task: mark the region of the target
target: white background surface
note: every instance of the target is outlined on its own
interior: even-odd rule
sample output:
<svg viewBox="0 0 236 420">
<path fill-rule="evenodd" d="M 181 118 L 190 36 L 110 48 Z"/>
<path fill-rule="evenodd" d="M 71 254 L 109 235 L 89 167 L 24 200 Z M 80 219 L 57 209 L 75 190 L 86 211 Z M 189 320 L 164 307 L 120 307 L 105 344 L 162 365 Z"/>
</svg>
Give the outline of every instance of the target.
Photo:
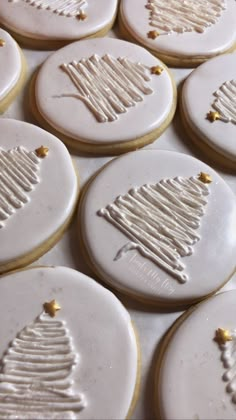
<svg viewBox="0 0 236 420">
<path fill-rule="evenodd" d="M 159 310 L 158 307 L 152 307 L 138 303 L 116 293 L 130 313 L 137 330 L 140 342 L 142 362 L 141 377 L 142 375 L 141 385 L 139 396 L 132 418 L 133 419 L 150 419 L 154 418 L 154 381 L 155 361 L 158 351 L 158 345 L 163 335 L 181 313 L 179 312 L 167 312 Z M 33 264 L 36 265 L 62 265 L 74 268 L 84 273 L 94 277 L 90 270 L 83 260 L 79 246 L 78 239 L 78 230 L 75 218 L 69 229 L 57 245 L 46 254 Z M 146 147 L 149 149 L 160 149 L 173 150 L 192 155 L 204 161 L 214 167 L 223 177 L 236 194 L 236 171 L 235 174 L 221 168 L 216 167 L 195 148 L 191 144 L 187 136 L 182 129 L 178 111 L 177 112 L 174 121 L 164 134 L 152 144 Z M 79 171 L 81 184 L 81 188 L 89 178 L 111 158 L 109 157 L 89 157 L 78 154 L 73 156 L 74 161 Z M 5 114 L 0 118 L 13 118 L 29 122 L 34 123 L 28 108 L 28 91 L 29 83 L 27 83 L 23 91 L 18 97 Z M 28 80 L 35 70 L 45 59 L 52 52 L 42 51 L 34 51 L 23 49 L 28 65 Z M 173 69 L 173 74 L 178 86 L 191 71 L 188 69 Z M 228 290 L 236 287 L 236 274 L 223 289 Z M 111 31 L 109 36 L 119 36 L 118 32 Z"/>
</svg>

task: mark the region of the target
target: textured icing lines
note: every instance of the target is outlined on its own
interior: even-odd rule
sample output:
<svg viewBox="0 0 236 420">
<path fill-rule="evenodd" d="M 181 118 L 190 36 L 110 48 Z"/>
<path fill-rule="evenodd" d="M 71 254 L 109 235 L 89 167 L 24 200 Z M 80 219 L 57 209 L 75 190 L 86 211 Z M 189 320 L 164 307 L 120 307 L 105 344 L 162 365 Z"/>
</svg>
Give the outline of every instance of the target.
<svg viewBox="0 0 236 420">
<path fill-rule="evenodd" d="M 218 343 L 221 351 L 222 352 L 221 359 L 223 363 L 224 368 L 226 369 L 223 375 L 222 379 L 227 383 L 226 387 L 226 391 L 232 395 L 232 402 L 236 404 L 236 357 L 235 359 L 236 351 L 236 330 L 227 330 L 219 328 L 216 332 L 215 339 Z"/>
<path fill-rule="evenodd" d="M 39 170 L 42 157 L 41 158 L 37 156 L 37 150 L 33 152 L 29 152 L 21 146 L 8 151 L 5 151 L 0 148 L 0 228 L 4 227 L 7 220 L 11 216 L 19 209 L 25 206 L 29 200 L 29 193 L 36 187 L 40 180 L 37 174 Z"/>
<path fill-rule="evenodd" d="M 30 325 L 25 327 L 12 342 L 3 357 L 2 362 L 2 369 L 0 375 L 0 417 L 5 418 L 36 419 L 36 418 L 59 419 L 77 419 L 79 411 L 85 407 L 85 401 L 83 395 L 73 391 L 73 382 L 70 378 L 71 373 L 77 363 L 78 356 L 74 351 L 72 345 L 72 340 L 64 322 L 52 319 L 49 315 L 44 312 Z"/>
<path fill-rule="evenodd" d="M 176 0 L 148 0 L 146 6 L 149 10 L 150 25 L 157 28 L 156 35 L 154 37 L 154 31 L 149 31 L 153 33 L 153 39 L 155 39 L 158 35 L 175 33 L 194 32 L 203 33 L 207 28 L 217 23 L 223 11 L 226 7 L 226 3 L 225 0 L 186 0 L 182 1 Z"/>
<path fill-rule="evenodd" d="M 150 68 L 148 73 L 146 67 L 139 63 L 134 63 L 126 58 L 120 58 L 116 59 L 107 54 L 102 57 L 94 55 L 88 59 L 83 58 L 82 60 L 62 65 L 62 68 L 70 78 L 77 90 L 77 93 L 60 95 L 60 97 L 72 97 L 78 99 L 83 102 L 99 122 L 111 122 L 116 120 L 120 114 L 124 113 L 144 100 L 144 96 L 152 94 L 153 90 L 147 85 L 151 80 L 151 75 Z"/>
<path fill-rule="evenodd" d="M 67 17 L 76 17 L 82 20 L 84 20 L 86 17 L 84 10 L 87 8 L 88 4 L 86 0 L 7 0 L 12 3 L 23 2 L 35 7 L 40 10 L 50 11 L 56 14 Z"/>
<path fill-rule="evenodd" d="M 208 184 L 212 181 L 202 176 L 207 174 L 201 173 L 200 176 L 188 178 L 177 177 L 173 179 L 164 179 L 156 184 L 144 185 L 141 187 L 131 189 L 127 194 L 117 197 L 114 202 L 99 210 L 98 215 L 103 217 L 113 225 L 124 233 L 131 241 L 123 246 L 116 254 L 115 260 L 117 260 L 126 254 L 130 250 L 137 249 L 141 255 L 149 259 L 177 279 L 181 283 L 188 281 L 188 276 L 185 272 L 185 265 L 181 262 L 181 258 L 192 254 L 194 245 L 200 240 L 200 236 L 197 231 L 200 228 L 201 220 L 205 212 L 205 208 L 209 191 Z"/>
<path fill-rule="evenodd" d="M 230 122 L 236 125 L 236 78 L 235 80 L 227 81 L 221 85 L 219 89 L 214 93 L 215 99 L 212 105 L 213 111 L 208 111 L 207 117 L 209 121 L 213 122 L 217 120 L 220 120 L 224 122 Z"/>
</svg>

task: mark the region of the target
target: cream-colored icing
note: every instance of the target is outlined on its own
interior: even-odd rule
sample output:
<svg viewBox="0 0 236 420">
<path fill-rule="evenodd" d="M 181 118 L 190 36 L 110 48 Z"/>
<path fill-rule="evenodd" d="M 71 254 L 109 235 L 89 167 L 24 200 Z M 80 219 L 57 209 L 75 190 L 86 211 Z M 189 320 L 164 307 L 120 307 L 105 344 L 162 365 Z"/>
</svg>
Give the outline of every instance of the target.
<svg viewBox="0 0 236 420">
<path fill-rule="evenodd" d="M 235 383 L 231 384 L 226 375 L 225 359 L 233 363 L 229 354 L 226 356 L 227 348 L 235 348 L 235 310 L 236 290 L 230 290 L 212 297 L 201 304 L 188 314 L 179 327 L 174 326 L 172 337 L 165 347 L 160 370 L 156 383 L 155 394 L 159 417 L 164 420 L 171 419 L 180 420 L 199 419 L 220 420 L 224 419 L 234 420 L 236 415 L 236 406 L 234 400 L 234 395 Z M 214 338 L 214 333 L 220 326 L 228 329 L 233 336 L 233 341 L 222 346 L 222 355 Z M 235 351 L 231 358 L 235 360 Z M 229 375 L 231 379 L 235 372 Z M 179 380 L 181 376 L 181 387 Z"/>
<path fill-rule="evenodd" d="M 2 150 L 12 150 L 10 157 L 14 155 L 19 157 L 17 151 L 24 149 L 30 151 L 38 149 L 41 144 L 49 149 L 48 155 L 43 158 L 39 158 L 33 153 L 29 153 L 30 159 L 33 159 L 32 163 L 27 159 L 25 154 L 19 153 L 21 157 L 20 171 L 16 165 L 16 161 L 14 157 L 14 169 L 11 173 L 11 179 L 13 179 L 13 173 L 18 173 L 17 183 L 21 185 L 17 190 L 17 200 L 20 192 L 22 203 L 26 203 L 22 209 L 15 209 L 10 200 L 14 200 L 12 188 L 16 181 L 16 177 L 11 185 L 12 194 L 8 193 L 8 201 L 15 211 L 13 215 L 3 222 L 5 226 L 0 231 L 0 243 L 5 245 L 1 246 L 0 259 L 0 266 L 10 261 L 18 260 L 20 256 L 30 253 L 39 247 L 61 227 L 70 216 L 76 200 L 78 187 L 76 175 L 71 158 L 63 143 L 47 132 L 33 125 L 15 120 L 4 119 L 0 119 L 1 146 Z M 9 178 L 2 178 L 2 168 L 0 180 L 1 188 L 1 198 L 3 197 L 2 188 L 6 186 L 6 182 Z M 9 176 L 9 159 L 8 158 L 7 173 Z M 23 156 L 24 156 L 24 166 L 22 170 Z M 31 170 L 38 168 L 40 171 Z M 33 186 L 33 191 L 26 191 L 31 189 Z M 9 154 L 4 152 L 8 157 L 9 158 Z"/>
<path fill-rule="evenodd" d="M 216 151 L 225 159 L 236 162 L 236 150 L 235 133 L 236 127 L 234 122 L 235 118 L 235 94 L 231 94 L 226 97 L 225 93 L 228 92 L 228 88 L 235 91 L 236 57 L 236 53 L 223 55 L 210 60 L 195 69 L 186 80 L 183 86 L 181 99 L 184 116 L 188 124 L 195 134 L 199 141 L 205 142 Z M 231 123 L 223 123 L 219 120 L 211 123 L 207 118 L 207 113 L 211 110 L 219 109 L 220 113 L 223 112 L 222 120 L 226 122 L 231 120 Z M 230 109 L 228 112 L 223 104 L 223 99 L 225 104 L 227 103 Z M 218 97 L 214 99 L 214 91 Z"/>
<path fill-rule="evenodd" d="M 20 53 L 19 49 L 15 41 L 7 32 L 0 28 L 0 37 L 5 43 L 3 47 L 0 47 L 0 101 L 13 89 L 19 79 L 21 73 L 22 67 Z"/>
<path fill-rule="evenodd" d="M 163 67 L 162 63 L 143 48 L 127 42 L 110 38 L 81 41 L 71 44 L 51 55 L 41 68 L 37 77 L 35 88 L 37 107 L 40 113 L 47 122 L 56 129 L 74 139 L 92 144 L 120 143 L 134 140 L 151 132 L 161 126 L 171 111 L 174 99 L 174 90 L 169 72 L 164 70 L 160 76 L 152 75 L 150 69 L 159 65 Z M 72 63 L 74 59 L 78 62 L 85 57 L 93 57 L 95 53 L 98 57 L 111 57 L 117 64 L 119 57 L 125 57 L 126 63 L 143 63 L 138 65 L 142 87 L 146 93 L 153 91 L 153 94 L 144 94 L 136 87 L 137 93 L 143 100 L 130 108 L 125 106 L 126 112 L 122 113 L 113 123 L 99 123 L 82 100 L 77 100 L 72 96 L 77 94 L 75 87 L 66 73 L 61 68 L 62 63 Z M 151 78 L 150 82 L 142 80 L 144 74 L 142 66 L 146 69 L 146 76 Z M 62 98 L 62 93 L 68 97 Z M 125 90 L 127 90 L 127 83 L 125 83 Z M 89 86 L 89 92 L 93 89 Z M 48 76 L 53 74 L 53 78 Z M 137 102 L 133 100 L 134 105 Z"/>
<path fill-rule="evenodd" d="M 202 34 L 208 27 L 217 23 L 222 12 L 226 8 L 226 4 L 225 0 L 201 0 L 196 2 L 196 0 L 185 0 L 184 2 L 180 2 L 177 0 L 149 0 L 146 6 L 150 11 L 150 25 L 158 28 L 161 32 L 161 34 L 169 34 L 173 32 L 181 33 L 194 31 Z"/>
<path fill-rule="evenodd" d="M 223 380 L 227 383 L 226 387 L 226 391 L 232 395 L 232 402 L 236 403 L 236 362 L 235 358 L 236 346 L 236 330 L 229 330 L 230 336 L 232 340 L 230 341 L 226 341 L 223 345 L 221 342 L 220 347 L 222 354 L 221 359 L 226 370 L 224 374 L 223 375 Z"/>
<path fill-rule="evenodd" d="M 2 360 L 2 369 L 0 375 L 0 414 L 1 418 L 17 416 L 21 418 L 35 418 L 40 410 L 41 417 L 51 419 L 55 418 L 55 411 L 58 417 L 76 419 L 79 411 L 84 408 L 85 404 L 83 396 L 73 392 L 73 382 L 69 381 L 70 374 L 76 365 L 77 354 L 72 350 L 72 340 L 66 327 L 65 322 L 54 320 L 44 313 L 42 313 L 33 324 L 25 327 L 12 342 Z"/>
<path fill-rule="evenodd" d="M 71 96 L 82 101 L 93 114 L 99 122 L 115 121 L 118 117 L 118 115 L 127 112 L 127 109 L 134 106 L 139 102 L 143 101 L 143 95 L 148 95 L 154 92 L 144 83 L 151 80 L 144 66 L 139 63 L 133 63 L 126 58 L 122 58 L 114 59 L 111 55 L 107 54 L 102 57 L 94 55 L 88 59 L 83 59 L 78 62 L 74 61 L 68 64 L 64 63 L 61 67 L 68 75 L 77 89 L 78 94 L 68 95 L 65 94 L 61 96 Z"/>
<path fill-rule="evenodd" d="M 151 28 L 149 19 L 151 11 L 146 8 L 147 0 L 121 0 L 120 12 L 122 21 L 127 29 L 136 40 L 158 54 L 159 53 L 175 59 L 184 58 L 189 60 L 199 58 L 199 59 L 208 58 L 232 48 L 236 41 L 236 4 L 235 0 L 225 0 L 225 8 L 222 12 L 216 23 L 209 26 L 205 32 L 201 33 L 197 33 L 196 31 L 180 33 L 178 32 L 173 32 L 156 37 L 154 40 L 146 37 Z M 182 6 L 186 3 L 182 1 L 177 3 Z M 209 4 L 209 2 L 204 1 L 204 4 Z M 200 4 L 196 0 L 195 5 Z M 222 5 L 222 0 L 218 3 Z M 165 5 L 167 2 L 163 0 Z M 173 14 L 173 10 L 169 13 Z"/>
<path fill-rule="evenodd" d="M 235 268 L 236 240 L 234 233 L 236 228 L 236 201 L 233 193 L 222 179 L 213 169 L 188 155 L 160 150 L 139 150 L 122 156 L 112 161 L 102 169 L 90 184 L 80 204 L 79 220 L 83 244 L 92 266 L 103 280 L 113 287 L 140 298 L 169 304 L 184 303 L 199 299 L 211 293 L 222 285 L 229 277 Z M 212 183 L 208 186 L 204 184 L 203 188 L 209 189 L 210 195 L 201 198 L 207 201 L 207 205 L 200 204 L 205 210 L 205 215 L 199 216 L 200 222 L 199 227 L 193 230 L 200 238 L 193 246 L 193 252 L 191 256 L 181 256 L 180 261 L 186 266 L 186 270 L 189 280 L 182 284 L 174 279 L 172 274 L 168 272 L 149 258 L 141 254 L 138 249 L 122 248 L 130 241 L 128 235 L 102 217 L 98 217 L 98 210 L 106 208 L 107 204 L 112 203 L 120 196 L 125 199 L 131 195 L 126 193 L 138 186 L 156 184 L 158 180 L 173 179 L 177 176 L 186 180 L 201 172 L 208 174 L 212 177 Z M 115 260 L 118 250 L 122 250 L 121 254 L 122 258 Z M 142 229 L 146 218 L 141 216 L 143 222 Z M 155 223 L 152 216 L 149 223 Z M 136 213 L 129 217 L 129 222 Z M 143 231 L 141 237 L 142 242 L 144 238 Z M 134 211 L 138 210 L 135 204 Z M 124 204 L 129 206 L 129 201 Z"/>
<path fill-rule="evenodd" d="M 212 105 L 213 109 L 219 112 L 220 114 L 220 120 L 224 121 L 225 122 L 231 122 L 235 124 L 236 124 L 236 80 L 230 80 L 232 81 L 227 81 L 213 94 L 216 98 L 213 104 Z"/>
<path fill-rule="evenodd" d="M 137 371 L 137 348 L 135 336 L 128 312 L 113 294 L 93 280 L 75 270 L 64 267 L 57 267 L 41 268 L 37 267 L 15 273 L 1 278 L 0 289 L 2 310 L 0 338 L 0 358 L 4 359 L 5 367 L 9 366 L 10 361 L 4 358 L 16 355 L 4 351 L 12 349 L 22 350 L 20 357 L 26 358 L 39 352 L 38 344 L 42 340 L 38 334 L 43 334 L 46 342 L 54 341 L 50 348 L 55 351 L 55 356 L 50 352 L 51 363 L 47 370 L 47 355 L 43 356 L 45 360 L 39 373 L 42 388 L 49 379 L 59 398 L 66 393 L 62 407 L 68 409 L 69 405 L 66 401 L 77 398 L 78 406 L 86 405 L 80 412 L 75 411 L 70 417 L 66 417 L 65 412 L 56 411 L 50 402 L 47 404 L 51 409 L 51 418 L 81 418 L 85 420 L 98 419 L 109 419 L 113 420 L 126 418 L 134 393 Z M 31 323 L 41 311 L 42 303 L 55 298 L 60 305 L 61 309 L 52 320 L 48 320 L 50 325 L 55 325 L 51 330 L 51 334 L 57 334 L 58 337 L 46 338 L 47 330 L 41 331 L 38 321 Z M 13 383 L 14 387 L 24 386 L 24 399 L 25 407 L 30 398 L 26 397 L 35 391 L 35 386 L 30 388 L 26 382 L 32 383 L 33 378 L 29 376 L 29 370 L 22 369 L 22 375 L 17 375 L 14 367 L 15 374 L 23 383 Z M 58 368 L 52 369 L 53 364 L 66 365 L 63 369 L 65 378 L 54 379 L 52 375 L 60 374 Z M 47 407 L 43 413 L 40 406 L 38 413 L 39 419 L 47 419 Z M 19 392 L 11 393 L 9 388 L 8 393 L 9 398 L 16 398 Z M 50 398 L 45 389 L 44 401 L 47 394 L 50 401 L 57 397 L 53 392 Z M 35 419 L 38 415 L 27 416 L 27 410 L 25 418 Z M 67 343 L 57 345 L 56 341 L 63 341 L 67 339 Z M 43 315 L 41 319 L 45 322 L 47 316 Z M 79 363 L 76 363 L 76 353 L 79 357 Z M 22 410 L 17 417 L 22 418 Z M 17 336 L 22 329 L 21 338 Z M 52 357 L 60 360 L 54 362 Z M 35 372 L 35 361 L 32 372 Z M 30 348 L 35 343 L 34 350 Z"/>
<path fill-rule="evenodd" d="M 39 9 L 51 11 L 51 12 L 56 13 L 63 16 L 70 17 L 75 17 L 79 15 L 80 15 L 81 11 L 87 8 L 88 4 L 86 0 L 9 0 L 7 1 L 15 3 L 21 1 L 22 1 L 31 5 Z"/>
<path fill-rule="evenodd" d="M 32 5 L 32 1 L 21 0 L 10 2 L 7 0 L 1 0 L 0 15 L 0 22 L 13 31 L 31 39 L 44 40 L 59 40 L 72 41 L 90 36 L 104 30 L 110 26 L 116 14 L 118 4 L 118 0 L 101 0 L 97 1 L 91 0 L 86 0 L 87 6 L 85 9 L 82 5 L 82 0 L 77 5 L 81 5 L 82 9 L 78 18 L 73 17 L 71 18 L 65 15 L 50 11 L 51 10 L 38 7 Z M 46 1 L 52 5 L 55 11 L 57 3 L 61 5 L 62 0 L 33 0 L 43 5 Z M 75 4 L 80 0 L 70 0 L 71 3 Z M 68 0 L 63 0 L 63 3 L 68 2 Z"/>
<path fill-rule="evenodd" d="M 102 216 L 120 230 L 131 239 L 131 243 L 125 245 L 116 255 L 115 260 L 119 259 L 126 252 L 133 249 L 137 249 L 143 256 L 148 258 L 165 270 L 182 283 L 184 283 L 188 280 L 188 276 L 184 271 L 185 266 L 181 262 L 179 258 L 193 254 L 193 245 L 200 240 L 200 236 L 196 231 L 200 226 L 201 217 L 205 214 L 204 206 L 208 203 L 206 197 L 209 193 L 207 185 L 203 184 L 197 177 L 192 177 L 188 179 L 177 177 L 173 179 L 165 179 L 156 184 L 148 184 L 138 188 L 134 188 L 125 195 L 117 197 L 113 204 L 107 206 L 97 213 Z"/>
<path fill-rule="evenodd" d="M 39 169 L 40 159 L 36 156 L 35 152 L 29 152 L 23 147 L 20 146 L 6 152 L 0 148 L 0 228 L 4 226 L 4 222 L 18 209 L 22 208 L 29 200 L 28 194 L 40 180 L 37 174 Z"/>
</svg>

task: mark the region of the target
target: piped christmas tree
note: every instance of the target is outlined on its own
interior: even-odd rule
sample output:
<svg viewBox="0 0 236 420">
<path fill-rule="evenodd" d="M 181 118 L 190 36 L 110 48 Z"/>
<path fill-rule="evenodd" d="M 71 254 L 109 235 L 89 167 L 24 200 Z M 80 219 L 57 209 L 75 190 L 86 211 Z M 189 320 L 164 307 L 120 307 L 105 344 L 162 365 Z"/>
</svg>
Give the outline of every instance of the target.
<svg viewBox="0 0 236 420">
<path fill-rule="evenodd" d="M 0 418 L 41 419 L 74 419 L 78 418 L 78 412 L 85 407 L 84 397 L 80 394 L 74 393 L 72 388 L 73 382 L 68 379 L 77 362 L 77 356 L 73 350 L 70 336 L 64 322 L 52 319 L 60 308 L 58 304 L 53 300 L 44 304 L 44 310 L 36 320 L 30 325 L 25 327 L 13 341 L 10 345 L 2 360 L 2 368 L 0 376 Z"/>
<path fill-rule="evenodd" d="M 50 11 L 57 14 L 61 16 L 70 17 L 77 17 L 83 21 L 86 17 L 84 10 L 88 7 L 87 0 L 7 0 L 14 3 L 20 1 L 26 3 L 40 10 Z"/>
<path fill-rule="evenodd" d="M 208 184 L 212 182 L 210 175 L 201 172 L 198 176 L 189 178 L 177 177 L 173 179 L 164 179 L 156 184 L 147 184 L 140 187 L 131 189 L 127 194 L 117 197 L 113 203 L 98 211 L 98 215 L 103 217 L 127 236 L 131 241 L 122 247 L 115 256 L 115 261 L 121 258 L 129 251 L 135 249 L 139 251 L 142 256 L 148 258 L 157 265 L 177 279 L 181 283 L 188 281 L 188 277 L 184 270 L 185 266 L 181 263 L 180 258 L 193 254 L 193 245 L 200 240 L 200 235 L 196 232 L 200 227 L 201 219 L 205 212 L 205 207 L 207 204 L 207 197 L 209 193 Z"/>
</svg>

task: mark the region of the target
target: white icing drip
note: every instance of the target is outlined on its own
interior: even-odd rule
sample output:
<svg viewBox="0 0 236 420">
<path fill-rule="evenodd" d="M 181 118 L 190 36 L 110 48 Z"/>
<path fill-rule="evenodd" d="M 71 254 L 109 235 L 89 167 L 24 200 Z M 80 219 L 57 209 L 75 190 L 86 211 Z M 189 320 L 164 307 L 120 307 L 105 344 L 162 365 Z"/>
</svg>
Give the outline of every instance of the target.
<svg viewBox="0 0 236 420">
<path fill-rule="evenodd" d="M 188 32 L 194 32 L 202 33 L 209 27 L 217 23 L 222 13 L 226 8 L 226 4 L 225 0 L 186 0 L 182 1 L 176 0 L 148 0 L 148 4 L 146 6 L 150 11 L 150 25 L 157 27 L 161 34 L 169 34 L 173 32 L 181 33 Z"/>
<path fill-rule="evenodd" d="M 69 17 L 75 17 L 79 15 L 80 15 L 81 11 L 83 11 L 87 8 L 88 4 L 86 0 L 7 0 L 10 2 L 14 2 L 23 1 L 26 3 L 39 9 L 46 10 L 50 11 L 59 15 Z"/>
<path fill-rule="evenodd" d="M 235 124 L 236 124 L 236 80 L 230 80 L 232 81 L 227 81 L 224 83 L 222 85 L 213 95 L 217 98 L 212 105 L 213 109 L 220 113 L 220 120 L 224 121 L 225 122 L 231 122 Z"/>
<path fill-rule="evenodd" d="M 208 187 L 204 184 L 196 177 L 186 178 L 177 177 L 173 179 L 165 179 L 154 185 L 145 185 L 139 188 L 135 188 L 131 190 L 123 196 L 117 197 L 113 203 L 105 208 L 99 210 L 98 215 L 102 216 L 125 234 L 133 241 L 125 245 L 116 255 L 115 260 L 120 259 L 129 249 L 136 249 L 144 256 L 150 259 L 177 279 L 182 283 L 188 281 L 188 277 L 183 271 L 185 266 L 180 262 L 180 258 L 194 253 L 192 247 L 201 237 L 195 232 L 200 226 L 201 217 L 204 215 L 204 207 L 207 203 L 206 197 L 209 193 Z"/>
<path fill-rule="evenodd" d="M 84 397 L 80 394 L 75 394 L 72 389 L 73 381 L 67 380 L 77 362 L 77 356 L 72 349 L 71 339 L 68 331 L 65 327 L 65 323 L 61 321 L 55 321 L 43 312 L 36 320 L 33 324 L 25 328 L 19 333 L 18 338 L 14 339 L 2 360 L 2 370 L 0 376 L 0 418 L 25 418 L 29 419 L 42 418 L 52 419 L 61 418 L 76 419 L 79 411 L 84 408 L 85 404 Z"/>
<path fill-rule="evenodd" d="M 220 350 L 221 348 L 222 354 L 221 359 L 226 370 L 223 376 L 223 380 L 228 383 L 227 384 L 226 389 L 227 392 L 232 394 L 232 400 L 235 404 L 236 402 L 236 330 L 229 330 L 229 332 L 232 338 L 232 341 L 228 341 L 223 344 L 219 344 Z"/>
<path fill-rule="evenodd" d="M 22 208 L 29 200 L 27 193 L 29 193 L 40 181 L 37 175 L 37 171 L 39 170 L 40 159 L 36 156 L 35 152 L 29 152 L 21 146 L 11 150 L 5 151 L 0 148 L 0 228 L 4 227 L 4 222 L 18 209 Z"/>
<path fill-rule="evenodd" d="M 119 114 L 127 112 L 127 109 L 134 106 L 139 102 L 143 101 L 143 95 L 148 95 L 154 92 L 146 83 L 151 80 L 144 66 L 139 63 L 133 63 L 126 58 L 120 58 L 116 59 L 108 54 L 101 57 L 94 55 L 88 59 L 83 59 L 78 62 L 74 61 L 68 65 L 64 63 L 61 67 L 67 74 L 77 88 L 77 94 L 64 94 L 59 97 L 73 97 L 82 101 L 93 114 L 99 122 L 105 122 L 117 120 Z"/>
</svg>

